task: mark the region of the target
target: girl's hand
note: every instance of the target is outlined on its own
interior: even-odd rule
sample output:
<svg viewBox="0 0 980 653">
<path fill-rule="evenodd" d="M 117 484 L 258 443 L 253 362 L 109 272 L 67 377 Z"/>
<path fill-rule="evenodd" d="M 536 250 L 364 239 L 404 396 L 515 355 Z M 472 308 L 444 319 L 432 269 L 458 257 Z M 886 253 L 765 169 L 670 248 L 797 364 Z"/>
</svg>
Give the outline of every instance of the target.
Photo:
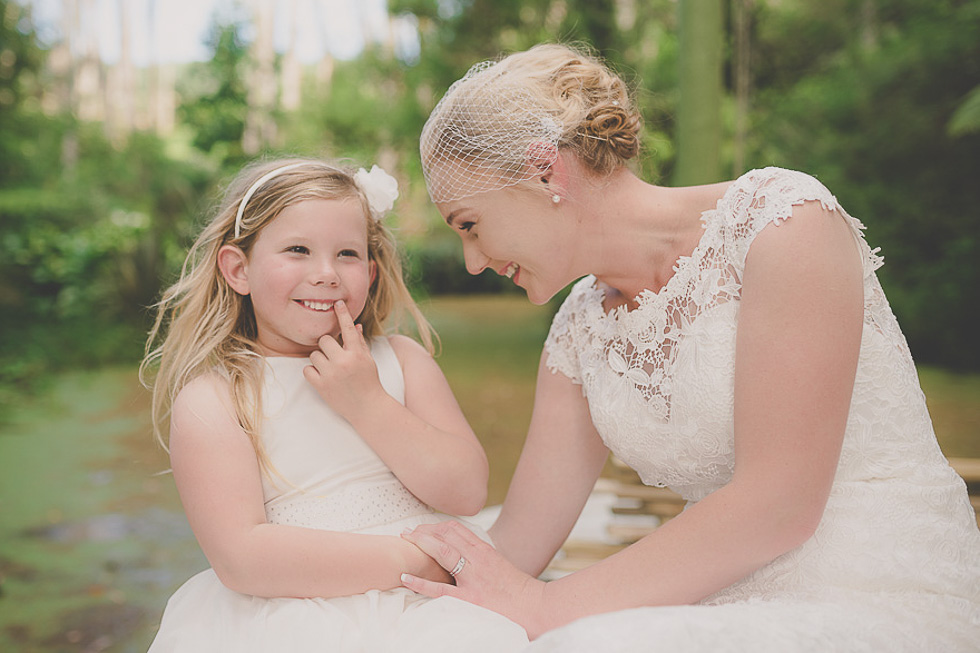
<svg viewBox="0 0 980 653">
<path fill-rule="evenodd" d="M 356 413 L 368 406 L 375 405 L 376 400 L 386 394 L 380 382 L 377 369 L 368 344 L 364 338 L 360 326 L 355 324 L 344 302 L 338 300 L 333 307 L 340 326 L 343 345 L 330 335 L 323 335 L 318 342 L 320 349 L 310 355 L 311 365 L 304 369 L 304 375 L 326 402 L 338 413 L 353 423 Z"/>
<path fill-rule="evenodd" d="M 423 525 L 401 535 L 430 556 L 445 569 L 455 571 L 455 585 L 434 582 L 408 574 L 403 575 L 402 580 L 405 587 L 430 597 L 451 596 L 476 604 L 499 613 L 524 627 L 532 639 L 543 632 L 544 615 L 547 609 L 544 599 L 545 583 L 518 570 L 489 545 L 455 520 L 437 524 Z"/>
</svg>

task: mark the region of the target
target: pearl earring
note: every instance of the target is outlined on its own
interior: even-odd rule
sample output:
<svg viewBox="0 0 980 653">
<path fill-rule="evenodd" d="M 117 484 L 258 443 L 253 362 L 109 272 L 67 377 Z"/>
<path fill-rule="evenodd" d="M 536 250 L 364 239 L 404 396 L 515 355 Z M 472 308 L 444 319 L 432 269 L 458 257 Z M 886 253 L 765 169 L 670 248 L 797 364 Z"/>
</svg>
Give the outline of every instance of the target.
<svg viewBox="0 0 980 653">
<path fill-rule="evenodd" d="M 561 197 L 557 194 L 553 194 L 551 199 L 554 204 L 558 204 L 561 200 Z"/>
</svg>

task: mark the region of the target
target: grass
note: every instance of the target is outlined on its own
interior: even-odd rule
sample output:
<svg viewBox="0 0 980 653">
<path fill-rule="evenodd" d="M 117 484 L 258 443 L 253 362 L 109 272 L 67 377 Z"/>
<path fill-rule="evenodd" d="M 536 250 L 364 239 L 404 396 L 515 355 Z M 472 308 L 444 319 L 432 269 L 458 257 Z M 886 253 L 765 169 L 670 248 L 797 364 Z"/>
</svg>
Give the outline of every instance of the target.
<svg viewBox="0 0 980 653">
<path fill-rule="evenodd" d="M 439 298 L 422 307 L 441 337 L 442 350 L 437 360 L 446 375 L 463 410 L 486 450 L 491 464 L 491 475 L 488 493 L 490 505 L 502 502 L 511 476 L 518 459 L 532 411 L 535 382 L 542 345 L 547 334 L 552 312 L 551 308 L 534 306 L 521 296 L 508 295 Z"/>
<path fill-rule="evenodd" d="M 918 371 L 921 386 L 923 390 L 938 439 L 945 454 L 950 457 L 980 457 L 980 374 L 963 374 L 926 366 L 919 366 Z"/>
<path fill-rule="evenodd" d="M 0 424 L 0 651 L 145 651 L 165 602 L 176 587 L 206 564 L 183 517 L 171 476 L 158 474 L 167 468 L 166 456 L 153 441 L 149 428 L 147 393 L 139 387 L 133 366 L 56 374 L 37 397 L 19 399 L 8 421 Z M 531 414 L 538 362 L 552 312 L 549 307 L 535 307 L 518 295 L 436 298 L 422 307 L 441 335 L 443 352 L 438 359 L 463 409 L 487 451 L 491 466 L 490 503 L 500 503 L 518 458 Z M 948 456 L 980 457 L 980 374 L 962 375 L 923 366 L 920 376 L 941 445 Z"/>
</svg>

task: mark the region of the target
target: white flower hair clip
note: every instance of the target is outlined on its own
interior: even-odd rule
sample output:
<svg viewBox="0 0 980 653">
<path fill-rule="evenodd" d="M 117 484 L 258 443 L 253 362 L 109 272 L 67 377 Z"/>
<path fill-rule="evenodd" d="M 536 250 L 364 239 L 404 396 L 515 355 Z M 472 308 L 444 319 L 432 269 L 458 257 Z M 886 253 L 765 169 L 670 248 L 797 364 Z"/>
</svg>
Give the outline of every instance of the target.
<svg viewBox="0 0 980 653">
<path fill-rule="evenodd" d="M 354 175 L 354 181 L 366 197 L 371 213 L 371 217 L 376 221 L 380 221 L 388 211 L 392 209 L 395 201 L 399 195 L 397 180 L 377 165 L 373 165 L 370 171 L 360 168 Z"/>
</svg>

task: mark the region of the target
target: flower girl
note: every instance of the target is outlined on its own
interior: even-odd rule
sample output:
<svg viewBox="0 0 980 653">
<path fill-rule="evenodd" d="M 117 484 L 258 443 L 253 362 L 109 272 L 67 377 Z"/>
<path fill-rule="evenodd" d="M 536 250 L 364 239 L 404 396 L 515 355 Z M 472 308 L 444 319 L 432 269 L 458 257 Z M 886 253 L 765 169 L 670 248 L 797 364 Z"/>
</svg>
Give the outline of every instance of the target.
<svg viewBox="0 0 980 653">
<path fill-rule="evenodd" d="M 288 159 L 249 166 L 232 182 L 217 213 L 193 244 L 178 281 L 163 294 L 140 373 L 146 378 L 153 368 L 154 417 L 161 443 L 163 420 L 169 421 L 169 449 L 175 482 L 190 525 L 211 566 L 186 582 L 170 599 L 150 652 L 253 652 L 512 651 L 527 645 L 525 630 L 496 613 L 450 598 L 431 600 L 399 587 L 402 573 L 449 581 L 441 567 L 399 534 L 418 525 L 452 519 L 442 513 L 472 515 L 486 502 L 487 459 L 431 355 L 431 331 L 405 288 L 393 241 L 382 220 L 397 196 L 397 183 L 378 167 L 354 172 L 318 160 Z M 412 314 L 425 347 L 402 335 L 385 335 L 385 327 L 403 312 Z"/>
</svg>

